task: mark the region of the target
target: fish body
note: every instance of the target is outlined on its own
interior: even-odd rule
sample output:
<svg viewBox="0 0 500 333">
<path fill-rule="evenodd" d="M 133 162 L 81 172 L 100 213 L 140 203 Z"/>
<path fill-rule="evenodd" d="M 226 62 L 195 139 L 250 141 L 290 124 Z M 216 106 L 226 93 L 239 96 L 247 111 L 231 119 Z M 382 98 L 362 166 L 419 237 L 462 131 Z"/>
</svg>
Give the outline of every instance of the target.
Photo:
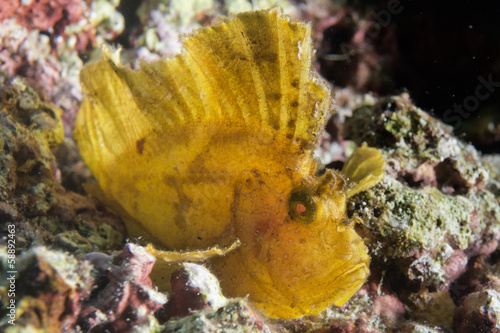
<svg viewBox="0 0 500 333">
<path fill-rule="evenodd" d="M 241 244 L 235 251 L 210 260 L 209 264 L 219 278 L 223 289 L 230 296 L 249 296 L 255 305 L 271 317 L 290 318 L 319 313 L 331 304 L 341 305 L 359 289 L 369 274 L 369 258 L 365 245 L 346 218 L 346 201 L 349 196 L 376 183 L 382 176 L 383 160 L 378 151 L 365 147 L 358 149 L 343 175 L 340 171 L 326 170 L 320 177 L 313 153 L 331 107 L 332 99 L 328 88 L 311 67 L 312 50 L 309 24 L 290 20 L 277 8 L 267 10 L 242 13 L 184 38 L 184 51 L 174 58 L 152 63 L 143 63 L 139 72 L 120 65 L 118 55 L 105 48 L 102 60 L 86 65 L 80 74 L 86 96 L 76 121 L 75 134 L 82 156 L 95 176 L 107 202 L 125 219 L 129 233 L 136 236 L 147 234 L 160 246 L 173 251 L 190 251 L 218 246 L 226 247 L 238 240 Z"/>
</svg>

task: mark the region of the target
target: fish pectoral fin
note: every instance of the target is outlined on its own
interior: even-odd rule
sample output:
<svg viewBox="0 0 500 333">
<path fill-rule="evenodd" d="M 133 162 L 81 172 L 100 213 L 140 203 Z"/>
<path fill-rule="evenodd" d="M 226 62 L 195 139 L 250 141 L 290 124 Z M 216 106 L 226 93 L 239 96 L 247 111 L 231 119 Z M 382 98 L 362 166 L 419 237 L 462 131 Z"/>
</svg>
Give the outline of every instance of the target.
<svg viewBox="0 0 500 333">
<path fill-rule="evenodd" d="M 349 186 L 346 192 L 348 198 L 360 192 L 367 190 L 382 180 L 384 174 L 385 162 L 379 149 L 368 147 L 365 143 L 362 146 L 357 148 L 344 166 L 342 172 L 348 179 Z"/>
<path fill-rule="evenodd" d="M 154 247 L 151 243 L 147 245 L 146 249 L 158 259 L 162 259 L 167 262 L 195 261 L 194 262 L 202 261 L 218 256 L 223 256 L 237 249 L 241 244 L 240 240 L 236 239 L 231 245 L 227 247 L 223 247 L 215 246 L 211 248 L 205 250 L 189 251 L 169 251 L 159 250 Z"/>
</svg>

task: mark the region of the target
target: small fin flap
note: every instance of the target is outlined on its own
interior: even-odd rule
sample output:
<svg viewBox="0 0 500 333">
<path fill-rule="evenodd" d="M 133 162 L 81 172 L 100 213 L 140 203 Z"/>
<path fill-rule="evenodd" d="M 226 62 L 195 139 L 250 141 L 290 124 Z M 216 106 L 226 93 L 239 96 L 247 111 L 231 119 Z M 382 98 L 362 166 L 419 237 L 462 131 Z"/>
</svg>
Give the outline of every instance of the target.
<svg viewBox="0 0 500 333">
<path fill-rule="evenodd" d="M 382 180 L 384 174 L 385 162 L 379 149 L 371 148 L 363 144 L 363 146 L 356 148 L 352 155 L 344 166 L 342 172 L 348 180 L 349 186 L 346 192 L 348 198 L 358 193 L 366 190 L 373 186 Z"/>
<path fill-rule="evenodd" d="M 126 230 L 128 238 L 140 238 L 143 242 L 150 243 L 160 244 L 153 235 L 147 232 L 144 227 L 137 223 L 119 203 L 111 199 L 104 192 L 98 184 L 90 182 L 87 182 L 83 184 L 84 189 L 89 195 L 94 197 L 104 204 L 107 210 L 120 217 L 125 225 Z"/>
<path fill-rule="evenodd" d="M 206 260 L 215 257 L 219 256 L 223 256 L 235 250 L 242 245 L 239 239 L 236 239 L 230 246 L 223 248 L 217 246 L 210 248 L 206 250 L 190 251 L 170 251 L 158 250 L 151 244 L 147 245 L 146 249 L 157 258 L 163 259 L 164 261 L 169 262 L 191 261 L 198 262 Z"/>
</svg>

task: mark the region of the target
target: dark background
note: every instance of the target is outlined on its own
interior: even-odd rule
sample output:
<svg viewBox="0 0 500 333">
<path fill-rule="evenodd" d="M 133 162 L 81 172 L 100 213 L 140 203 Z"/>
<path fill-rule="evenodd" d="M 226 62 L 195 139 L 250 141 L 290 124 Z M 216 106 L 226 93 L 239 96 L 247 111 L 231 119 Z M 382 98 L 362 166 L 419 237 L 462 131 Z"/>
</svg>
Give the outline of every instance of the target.
<svg viewBox="0 0 500 333">
<path fill-rule="evenodd" d="M 470 141 L 483 152 L 500 153 L 500 86 L 479 102 L 478 107 L 462 116 L 453 111 L 454 104 L 463 105 L 465 99 L 469 96 L 468 102 L 474 99 L 476 87 L 481 83 L 478 77 L 500 83 L 500 1 L 399 1 L 399 13 L 390 15 L 390 19 L 382 20 L 382 25 L 377 23 L 377 14 L 381 11 L 388 13 L 389 0 L 381 1 L 348 1 L 345 6 L 347 14 L 341 22 L 325 30 L 323 43 L 318 53 L 322 74 L 328 79 L 341 86 L 351 86 L 362 92 L 372 91 L 380 95 L 394 94 L 407 91 L 418 106 L 455 127 L 455 132 L 465 140 Z M 354 51 L 349 62 L 329 61 L 327 54 L 338 54 L 345 50 L 345 45 L 350 45 Z M 362 43 L 352 40 L 367 20 L 374 24 L 371 36 L 366 35 Z M 357 81 L 359 65 L 364 62 L 371 70 L 370 80 L 361 84 Z M 481 93 L 487 92 L 481 87 Z"/>
</svg>

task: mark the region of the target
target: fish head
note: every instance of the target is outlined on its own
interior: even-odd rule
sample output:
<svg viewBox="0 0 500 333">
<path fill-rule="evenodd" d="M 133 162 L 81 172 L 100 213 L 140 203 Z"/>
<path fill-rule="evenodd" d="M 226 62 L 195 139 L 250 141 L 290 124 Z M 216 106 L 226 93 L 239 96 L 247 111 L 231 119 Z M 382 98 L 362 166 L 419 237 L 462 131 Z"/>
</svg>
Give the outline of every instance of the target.
<svg viewBox="0 0 500 333">
<path fill-rule="evenodd" d="M 308 314 L 317 314 L 332 304 L 341 305 L 353 295 L 366 280 L 369 274 L 368 268 L 370 259 L 363 241 L 346 217 L 346 182 L 340 172 L 327 169 L 323 175 L 303 177 L 300 173 L 273 175 L 268 177 L 262 176 L 257 180 L 250 182 L 249 189 L 240 193 L 237 206 L 235 210 L 236 233 L 242 244 L 241 248 L 234 256 L 247 277 L 240 276 L 239 288 L 251 294 L 254 303 L 271 317 L 292 318 Z M 231 265 L 234 270 L 238 265 L 235 263 Z M 232 285 L 238 284 L 233 280 Z"/>
</svg>

